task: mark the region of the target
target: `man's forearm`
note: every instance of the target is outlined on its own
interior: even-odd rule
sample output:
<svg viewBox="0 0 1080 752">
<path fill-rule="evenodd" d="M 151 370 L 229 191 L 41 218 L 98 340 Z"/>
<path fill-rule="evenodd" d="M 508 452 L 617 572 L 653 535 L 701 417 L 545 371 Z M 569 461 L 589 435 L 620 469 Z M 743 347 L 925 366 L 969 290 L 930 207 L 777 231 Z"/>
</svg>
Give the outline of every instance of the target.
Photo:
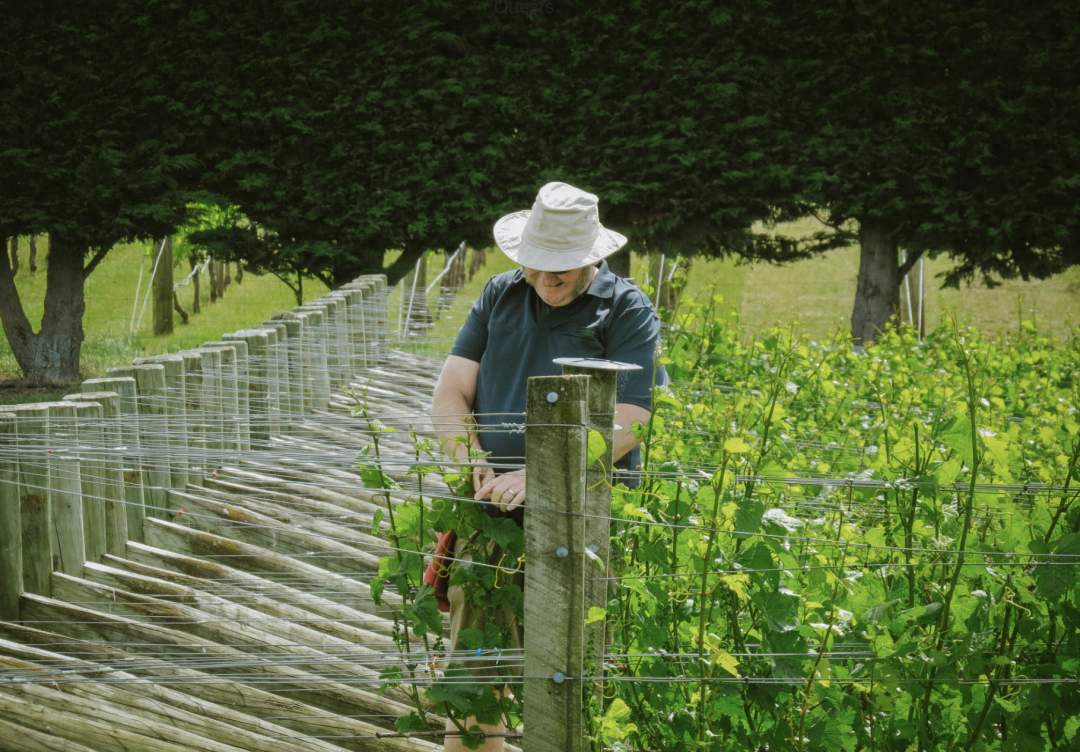
<svg viewBox="0 0 1080 752">
<path fill-rule="evenodd" d="M 468 460 L 468 449 L 470 445 L 474 448 L 479 448 L 475 432 L 471 408 L 460 395 L 448 394 L 440 395 L 436 393 L 433 398 L 432 411 L 432 421 L 443 451 L 448 457 L 464 461 Z"/>
</svg>

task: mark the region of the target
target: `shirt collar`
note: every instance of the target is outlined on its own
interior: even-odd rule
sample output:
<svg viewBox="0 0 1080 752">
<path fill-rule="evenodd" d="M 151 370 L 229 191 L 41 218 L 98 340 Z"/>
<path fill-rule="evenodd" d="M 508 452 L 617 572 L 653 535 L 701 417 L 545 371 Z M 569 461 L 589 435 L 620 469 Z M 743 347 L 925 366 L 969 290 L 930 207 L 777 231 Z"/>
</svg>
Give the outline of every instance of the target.
<svg viewBox="0 0 1080 752">
<path fill-rule="evenodd" d="M 600 265 L 599 270 L 590 287 L 586 290 L 586 294 L 592 295 L 599 298 L 609 298 L 613 296 L 617 277 L 610 271 L 606 260 L 602 260 Z"/>
</svg>

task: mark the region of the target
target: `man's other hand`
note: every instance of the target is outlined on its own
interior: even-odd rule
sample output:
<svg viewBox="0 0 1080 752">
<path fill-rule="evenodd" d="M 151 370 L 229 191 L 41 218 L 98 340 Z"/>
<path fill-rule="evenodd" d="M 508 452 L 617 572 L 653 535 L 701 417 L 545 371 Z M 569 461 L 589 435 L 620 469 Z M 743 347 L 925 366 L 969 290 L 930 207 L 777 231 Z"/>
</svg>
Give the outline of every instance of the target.
<svg viewBox="0 0 1080 752">
<path fill-rule="evenodd" d="M 524 501 L 526 494 L 526 474 L 524 469 L 520 469 L 499 476 L 489 475 L 478 489 L 474 497 L 477 501 L 489 499 L 502 511 L 511 511 Z M 486 470 L 491 473 L 490 467 Z"/>
</svg>

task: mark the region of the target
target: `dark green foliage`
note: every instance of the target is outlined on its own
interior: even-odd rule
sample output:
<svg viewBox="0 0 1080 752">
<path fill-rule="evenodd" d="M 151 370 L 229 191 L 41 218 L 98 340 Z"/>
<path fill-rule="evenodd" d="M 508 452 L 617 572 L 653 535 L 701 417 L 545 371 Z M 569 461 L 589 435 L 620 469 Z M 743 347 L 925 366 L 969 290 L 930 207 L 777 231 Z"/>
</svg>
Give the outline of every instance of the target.
<svg viewBox="0 0 1080 752">
<path fill-rule="evenodd" d="M 82 339 L 83 281 L 116 242 L 163 237 L 187 220 L 201 171 L 202 144 L 211 125 L 195 105 L 203 84 L 191 66 L 195 59 L 187 52 L 192 28 L 198 26 L 197 14 L 180 5 L 133 3 L 0 3 L 6 38 L 0 50 L 0 201 L 0 235 L 49 234 L 50 248 L 45 313 L 37 333 L 23 311 L 5 256 L 0 265 L 0 315 L 9 344 L 24 374 L 31 380 L 68 382 L 78 379 Z"/>
</svg>

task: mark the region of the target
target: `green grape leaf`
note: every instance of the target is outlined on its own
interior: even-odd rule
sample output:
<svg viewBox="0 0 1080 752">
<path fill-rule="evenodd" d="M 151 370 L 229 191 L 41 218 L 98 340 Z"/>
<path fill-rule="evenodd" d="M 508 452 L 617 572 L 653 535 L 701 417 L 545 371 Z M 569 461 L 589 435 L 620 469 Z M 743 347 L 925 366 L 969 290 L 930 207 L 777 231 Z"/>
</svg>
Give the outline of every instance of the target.
<svg viewBox="0 0 1080 752">
<path fill-rule="evenodd" d="M 417 712 L 412 711 L 406 715 L 398 718 L 395 722 L 395 730 L 400 733 L 404 733 L 412 731 L 422 731 L 426 729 L 425 720 Z"/>
<path fill-rule="evenodd" d="M 735 518 L 735 528 L 736 532 L 744 534 L 750 534 L 758 532 L 761 527 L 761 521 L 765 510 L 763 504 L 756 499 L 743 500 L 738 507 Z"/>
<path fill-rule="evenodd" d="M 787 632 L 800 626 L 797 612 L 799 601 L 797 597 L 783 594 L 778 592 L 758 592 L 751 596 L 752 602 L 759 607 L 766 618 L 768 629 L 774 632 Z"/>
<path fill-rule="evenodd" d="M 894 599 L 884 603 L 871 607 L 864 612 L 863 619 L 868 622 L 875 623 L 881 623 L 886 616 L 889 609 L 893 606 L 901 602 L 899 599 Z"/>
<path fill-rule="evenodd" d="M 749 452 L 752 448 L 740 437 L 733 437 L 724 442 L 724 450 L 732 454 Z"/>
<path fill-rule="evenodd" d="M 587 461 L 586 466 L 590 467 L 596 463 L 607 451 L 607 445 L 602 435 L 598 432 L 593 430 L 589 430 L 587 440 Z"/>
<path fill-rule="evenodd" d="M 427 690 L 427 697 L 434 702 L 445 702 L 463 712 L 468 712 L 472 710 L 472 702 L 482 694 L 483 686 L 477 683 L 461 664 L 452 664 L 445 671 L 443 677 L 433 682 Z"/>
<path fill-rule="evenodd" d="M 1072 557 L 1080 556 L 1080 534 L 1069 533 L 1061 538 L 1058 542 L 1054 552 L 1059 557 L 1048 560 L 1036 570 L 1037 587 L 1036 591 L 1039 596 L 1048 600 L 1055 601 L 1060 599 L 1069 592 L 1076 580 L 1078 559 Z"/>
<path fill-rule="evenodd" d="M 969 469 L 974 465 L 974 458 L 972 442 L 973 430 L 969 415 L 960 415 L 955 417 L 947 424 L 945 432 L 941 438 L 942 443 L 956 452 Z"/>
<path fill-rule="evenodd" d="M 437 635 L 442 631 L 442 619 L 432 588 L 427 585 L 422 585 L 417 591 L 415 601 L 404 609 L 407 618 L 412 621 L 414 634 L 419 638 L 429 631 Z"/>
</svg>

